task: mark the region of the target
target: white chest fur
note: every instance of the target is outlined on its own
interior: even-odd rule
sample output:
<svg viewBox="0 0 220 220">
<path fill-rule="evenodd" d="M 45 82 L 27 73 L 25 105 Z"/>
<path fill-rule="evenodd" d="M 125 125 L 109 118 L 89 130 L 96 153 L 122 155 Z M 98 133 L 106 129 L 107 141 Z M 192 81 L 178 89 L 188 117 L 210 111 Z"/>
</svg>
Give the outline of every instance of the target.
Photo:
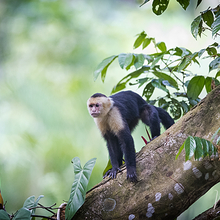
<svg viewBox="0 0 220 220">
<path fill-rule="evenodd" d="M 119 131 L 120 131 L 124 129 L 124 122 L 121 116 L 120 111 L 116 108 L 118 107 L 113 107 L 104 117 L 100 118 L 94 118 L 94 120 L 102 135 L 104 135 L 107 131 L 111 131 L 113 133 L 117 135 Z"/>
</svg>

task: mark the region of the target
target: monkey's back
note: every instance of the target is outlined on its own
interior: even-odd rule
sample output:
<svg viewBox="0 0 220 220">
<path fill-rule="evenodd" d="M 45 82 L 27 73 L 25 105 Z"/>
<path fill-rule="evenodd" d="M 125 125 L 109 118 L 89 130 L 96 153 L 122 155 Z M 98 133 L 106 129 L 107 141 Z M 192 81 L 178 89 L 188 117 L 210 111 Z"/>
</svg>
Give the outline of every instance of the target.
<svg viewBox="0 0 220 220">
<path fill-rule="evenodd" d="M 134 92 L 130 91 L 123 91 L 110 96 L 113 100 L 114 102 L 114 106 L 116 106 L 119 110 L 122 115 L 122 117 L 126 119 L 126 121 L 130 124 L 135 122 L 135 125 L 140 117 L 141 110 L 142 111 L 146 105 L 147 106 L 148 106 L 147 102 L 138 94 Z"/>
</svg>

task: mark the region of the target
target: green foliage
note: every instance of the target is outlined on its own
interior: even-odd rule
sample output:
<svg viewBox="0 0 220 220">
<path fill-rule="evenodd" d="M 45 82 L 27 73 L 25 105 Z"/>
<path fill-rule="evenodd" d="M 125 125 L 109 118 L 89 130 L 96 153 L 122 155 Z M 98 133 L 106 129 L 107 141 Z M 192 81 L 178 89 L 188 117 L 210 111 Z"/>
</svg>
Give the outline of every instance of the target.
<svg viewBox="0 0 220 220">
<path fill-rule="evenodd" d="M 117 59 L 117 56 L 113 56 L 115 55 L 112 56 L 107 58 L 102 61 L 96 69 L 94 73 L 94 80 L 95 78 L 95 81 L 101 72 L 101 76 L 103 83 L 106 75 L 106 73 L 107 69 L 112 62 L 113 62 L 116 57 Z"/>
<path fill-rule="evenodd" d="M 75 179 L 72 185 L 72 187 L 70 197 L 65 210 L 65 219 L 69 220 L 72 219 L 72 218 L 76 212 L 83 204 L 85 200 L 86 192 L 88 183 L 93 169 L 96 161 L 96 158 L 94 158 L 90 160 L 85 164 L 83 168 L 81 167 L 80 160 L 78 157 L 76 157 L 72 159 L 73 167 L 74 167 Z"/>
<path fill-rule="evenodd" d="M 193 155 L 194 155 L 195 160 L 198 160 L 207 156 L 217 155 L 216 154 L 217 151 L 213 144 L 209 141 L 198 137 L 195 137 L 189 136 L 184 142 L 182 146 L 180 148 L 176 156 L 176 160 L 178 158 L 183 149 L 185 149 L 185 161 L 190 160 Z"/>
<path fill-rule="evenodd" d="M 220 134 L 220 128 L 218 128 L 216 132 L 214 134 L 212 138 L 212 142 L 218 134 L 219 132 Z M 219 145 L 220 143 L 220 137 L 219 135 L 216 141 L 216 144 Z"/>
<path fill-rule="evenodd" d="M 194 100 L 198 97 L 202 90 L 205 84 L 205 77 L 203 76 L 196 76 L 194 77 L 189 81 L 187 89 L 187 96 L 190 98 Z"/>
<path fill-rule="evenodd" d="M 72 159 L 73 167 L 74 167 L 75 179 L 72 185 L 72 187 L 70 197 L 65 210 L 65 217 L 67 220 L 72 219 L 77 210 L 81 207 L 85 200 L 86 192 L 89 180 L 96 161 L 96 157 L 90 160 L 85 164 L 83 168 L 81 167 L 80 160 L 78 157 L 76 157 Z M 7 220 L 11 219 L 16 220 L 31 220 L 34 215 L 40 199 L 44 197 L 45 196 L 41 195 L 35 200 L 35 196 L 30 196 L 32 197 L 27 198 L 23 205 L 23 207 L 17 211 L 15 215 L 10 217 L 6 211 L 1 209 L 0 212 L 0 219 L 3 220 Z M 43 208 L 45 207 L 41 206 L 39 207 Z"/>
<path fill-rule="evenodd" d="M 26 199 L 22 208 L 18 210 L 15 214 L 11 219 L 16 220 L 31 220 L 32 218 L 31 216 L 35 214 L 36 208 L 40 199 L 44 197 L 44 196 L 40 195 L 35 202 L 35 196 L 32 196 Z M 2 220 L 6 220 L 10 219 L 8 213 L 4 210 L 0 210 L 0 219 Z"/>
<path fill-rule="evenodd" d="M 19 209 L 17 213 L 15 215 L 13 219 L 14 220 L 31 220 L 31 211 L 26 208 L 22 207 L 24 208 Z"/>
<path fill-rule="evenodd" d="M 201 37 L 201 35 L 204 31 L 208 29 L 212 31 L 212 36 L 214 37 L 219 32 L 220 28 L 220 12 L 219 14 L 220 7 L 218 6 L 214 8 L 210 8 L 200 13 L 202 14 L 195 18 L 191 25 L 191 32 L 195 39 L 197 39 L 197 35 Z"/>
<path fill-rule="evenodd" d="M 152 4 L 152 8 L 153 12 L 157 15 L 161 15 L 167 8 L 169 3 L 169 0 L 154 0 Z"/>
<path fill-rule="evenodd" d="M 3 220 L 10 220 L 10 218 L 8 214 L 5 210 L 1 209 L 0 212 L 0 219 Z"/>
<path fill-rule="evenodd" d="M 153 0 L 152 7 L 153 12 L 157 15 L 161 15 L 167 8 L 169 3 L 169 0 Z M 190 4 L 190 0 L 176 0 L 181 6 L 185 11 L 189 5 Z M 197 6 L 195 7 L 198 7 L 202 1 L 203 0 L 197 0 Z M 151 0 L 145 0 L 140 6 L 144 5 L 145 4 Z M 191 0 L 191 1 L 195 1 L 196 0 Z"/>
<path fill-rule="evenodd" d="M 204 58 L 214 58 L 209 65 L 209 71 L 218 70 L 220 61 L 220 55 L 218 52 L 219 44 L 216 42 L 209 46 L 196 52 L 192 52 L 186 48 L 178 47 L 167 49 L 165 42 L 156 42 L 154 38 L 148 37 L 144 31 L 137 36 L 133 46 L 135 49 L 139 47 L 145 48 L 150 44 L 154 45 L 156 52 L 152 54 L 145 54 L 127 53 L 129 54 L 122 53 L 116 56 L 111 56 L 100 63 L 95 72 L 95 80 L 101 74 L 103 82 L 108 66 L 118 57 L 119 66 L 123 69 L 130 70 L 129 74 L 122 78 L 113 89 L 112 94 L 126 88 L 127 84 L 138 86 L 138 88 L 144 86 L 142 96 L 144 96 L 149 103 L 154 104 L 157 102 L 159 106 L 165 109 L 169 108 L 175 120 L 176 119 L 180 118 L 182 114 L 188 112 L 191 107 L 197 104 L 200 100 L 199 96 L 204 88 L 206 89 L 207 93 L 211 91 L 211 83 L 214 82 L 217 86 L 220 81 L 216 78 L 220 75 L 219 70 L 215 77 L 198 76 L 190 72 L 187 68 L 193 63 L 200 65 L 199 59 Z M 165 93 L 165 95 L 154 100 L 150 100 L 155 90 L 155 87 Z M 105 74 L 102 73 L 104 69 Z"/>
<path fill-rule="evenodd" d="M 109 159 L 106 167 L 103 172 L 103 177 L 107 171 L 111 169 L 112 169 L 112 167 L 111 160 Z"/>
<path fill-rule="evenodd" d="M 37 209 L 33 207 L 37 207 L 39 200 L 45 196 L 42 195 L 40 196 L 36 199 L 36 202 L 35 200 L 35 196 L 32 196 L 27 199 L 26 200 L 24 203 L 23 208 L 30 209 L 31 207 L 31 214 L 34 214 L 36 210 Z"/>
</svg>

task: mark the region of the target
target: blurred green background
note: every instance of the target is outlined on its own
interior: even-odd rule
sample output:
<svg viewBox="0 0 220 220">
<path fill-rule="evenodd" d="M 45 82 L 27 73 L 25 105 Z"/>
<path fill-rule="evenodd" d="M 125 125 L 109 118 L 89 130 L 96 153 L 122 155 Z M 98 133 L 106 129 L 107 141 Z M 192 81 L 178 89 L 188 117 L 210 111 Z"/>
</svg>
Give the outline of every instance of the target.
<svg viewBox="0 0 220 220">
<path fill-rule="evenodd" d="M 86 101 L 94 92 L 99 92 L 109 95 L 114 85 L 127 73 L 120 69 L 116 62 L 109 69 L 104 85 L 100 79 L 94 82 L 93 77 L 93 72 L 99 63 L 106 57 L 124 52 L 132 52 L 132 47 L 136 35 L 144 30 L 150 37 L 155 37 L 157 41 L 165 41 L 168 48 L 177 46 L 186 47 L 192 51 L 198 50 L 212 43 L 210 36 L 204 36 L 196 41 L 190 33 L 190 25 L 193 19 L 209 6 L 217 6 L 218 0 L 206 1 L 195 11 L 193 5 L 185 12 L 175 1 L 171 1 L 168 10 L 161 16 L 154 15 L 151 10 L 151 3 L 139 8 L 141 1 L 129 0 L 95 0 L 91 1 L 81 0 L 43 0 L 39 1 L 19 0 L 0 0 L 0 169 L 1 187 L 3 198 L 7 201 L 6 208 L 8 212 L 14 212 L 21 207 L 26 198 L 32 195 L 38 196 L 42 194 L 45 196 L 41 201 L 44 205 L 61 204 L 63 200 L 67 201 L 74 178 L 71 158 L 78 156 L 83 166 L 91 158 L 98 158 L 90 180 L 89 189 L 102 180 L 102 173 L 108 161 L 108 153 L 104 142 L 92 119 L 87 112 Z M 197 207 L 189 210 L 186 216 L 178 219 L 189 219 L 214 204 L 216 191 L 212 191 Z M 141 135 L 147 137 L 143 126 L 139 125 L 133 134 L 137 151 L 144 146 Z M 197 70 L 199 75 L 208 73 L 208 66 Z M 145 53 L 151 53 L 149 48 Z M 136 90 L 140 95 L 142 90 Z"/>
</svg>

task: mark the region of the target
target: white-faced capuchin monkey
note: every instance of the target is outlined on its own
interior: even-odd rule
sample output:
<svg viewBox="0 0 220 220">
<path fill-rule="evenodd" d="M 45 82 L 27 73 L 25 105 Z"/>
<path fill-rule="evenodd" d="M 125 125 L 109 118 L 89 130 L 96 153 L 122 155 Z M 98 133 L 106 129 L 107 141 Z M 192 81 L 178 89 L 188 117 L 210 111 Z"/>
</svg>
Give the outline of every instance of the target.
<svg viewBox="0 0 220 220">
<path fill-rule="evenodd" d="M 122 164 L 123 156 L 124 154 L 127 171 L 127 179 L 133 182 L 137 182 L 135 153 L 134 142 L 131 133 L 138 123 L 139 119 L 141 119 L 143 123 L 150 127 L 152 138 L 154 138 L 160 135 L 160 121 L 163 125 L 167 129 L 174 124 L 174 121 L 166 111 L 161 108 L 149 105 L 141 96 L 131 91 L 123 91 L 108 97 L 100 93 L 97 93 L 93 95 L 88 99 L 87 104 L 90 115 L 94 118 L 94 120 L 100 131 L 103 137 L 107 141 L 107 145 L 112 166 L 113 168 L 106 172 L 103 178 L 107 176 L 112 178 L 116 178 L 116 172 L 121 170 L 119 168 Z"/>
</svg>

